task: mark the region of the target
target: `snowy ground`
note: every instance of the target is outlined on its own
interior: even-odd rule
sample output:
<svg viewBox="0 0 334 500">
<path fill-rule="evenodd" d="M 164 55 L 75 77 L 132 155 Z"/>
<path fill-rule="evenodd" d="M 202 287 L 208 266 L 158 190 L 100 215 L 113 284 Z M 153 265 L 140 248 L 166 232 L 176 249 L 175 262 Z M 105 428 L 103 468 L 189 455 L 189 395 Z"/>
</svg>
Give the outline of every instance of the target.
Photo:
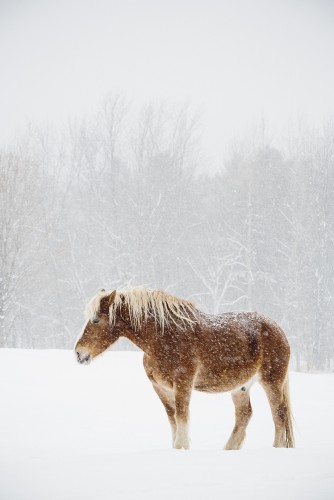
<svg viewBox="0 0 334 500">
<path fill-rule="evenodd" d="M 0 425 L 0 500 L 101 500 L 108 499 L 193 500 L 240 499 L 246 496 L 247 500 L 334 499 L 334 437 L 333 432 L 334 410 L 334 375 L 291 374 L 291 394 L 296 424 L 297 449 L 272 449 L 273 427 L 268 405 L 261 387 L 257 385 L 251 390 L 254 413 L 242 451 L 221 451 L 233 425 L 233 407 L 229 394 L 209 395 L 194 392 L 191 405 L 191 427 L 192 449 L 188 451 L 171 449 L 169 426 L 163 409 L 144 373 L 141 353 L 109 352 L 89 366 L 81 366 L 76 363 L 72 351 L 33 351 L 0 349 L 0 386 L 1 402 Z"/>
</svg>

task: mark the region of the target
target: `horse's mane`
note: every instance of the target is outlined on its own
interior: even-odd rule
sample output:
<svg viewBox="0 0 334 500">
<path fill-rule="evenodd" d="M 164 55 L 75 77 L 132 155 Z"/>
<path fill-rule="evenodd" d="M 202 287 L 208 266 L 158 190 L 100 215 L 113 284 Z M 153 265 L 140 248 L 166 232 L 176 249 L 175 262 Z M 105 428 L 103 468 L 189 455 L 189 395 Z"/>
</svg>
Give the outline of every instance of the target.
<svg viewBox="0 0 334 500">
<path fill-rule="evenodd" d="M 192 302 L 178 298 L 165 292 L 158 290 L 154 290 L 142 287 L 136 287 L 131 289 L 117 290 L 114 302 L 111 305 L 109 311 L 109 318 L 110 324 L 114 324 L 116 319 L 116 313 L 121 309 L 122 305 L 126 305 L 128 309 L 132 326 L 137 330 L 146 321 L 149 316 L 153 317 L 163 330 L 165 326 L 172 322 L 176 325 L 183 323 L 192 325 L 196 322 L 195 317 L 196 308 Z M 86 308 L 85 315 L 87 320 L 93 320 L 100 309 L 100 303 L 103 298 L 108 296 L 111 292 L 102 291 L 92 298 Z"/>
</svg>

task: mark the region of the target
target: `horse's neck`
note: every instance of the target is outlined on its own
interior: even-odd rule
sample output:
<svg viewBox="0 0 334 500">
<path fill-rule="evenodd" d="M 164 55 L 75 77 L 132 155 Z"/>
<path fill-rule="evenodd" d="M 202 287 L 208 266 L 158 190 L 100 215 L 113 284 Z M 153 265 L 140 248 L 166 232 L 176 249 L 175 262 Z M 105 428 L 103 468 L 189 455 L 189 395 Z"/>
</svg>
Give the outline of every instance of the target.
<svg viewBox="0 0 334 500">
<path fill-rule="evenodd" d="M 156 350 L 157 339 L 158 339 L 161 333 L 161 328 L 159 324 L 152 318 L 148 318 L 141 326 L 136 329 L 129 323 L 121 334 L 123 336 L 127 338 L 132 342 L 138 347 L 146 353 L 149 354 L 154 350 Z"/>
</svg>

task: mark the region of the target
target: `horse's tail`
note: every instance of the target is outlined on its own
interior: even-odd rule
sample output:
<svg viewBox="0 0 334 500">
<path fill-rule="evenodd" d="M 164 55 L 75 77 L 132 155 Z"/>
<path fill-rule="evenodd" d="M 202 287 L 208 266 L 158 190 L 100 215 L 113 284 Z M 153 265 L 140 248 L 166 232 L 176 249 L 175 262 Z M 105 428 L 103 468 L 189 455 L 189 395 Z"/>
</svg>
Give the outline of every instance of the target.
<svg viewBox="0 0 334 500">
<path fill-rule="evenodd" d="M 285 443 L 287 448 L 294 448 L 295 444 L 293 428 L 293 417 L 291 409 L 290 397 L 289 390 L 289 378 L 287 373 L 286 379 L 283 386 L 283 403 L 286 411 L 285 420 Z"/>
</svg>

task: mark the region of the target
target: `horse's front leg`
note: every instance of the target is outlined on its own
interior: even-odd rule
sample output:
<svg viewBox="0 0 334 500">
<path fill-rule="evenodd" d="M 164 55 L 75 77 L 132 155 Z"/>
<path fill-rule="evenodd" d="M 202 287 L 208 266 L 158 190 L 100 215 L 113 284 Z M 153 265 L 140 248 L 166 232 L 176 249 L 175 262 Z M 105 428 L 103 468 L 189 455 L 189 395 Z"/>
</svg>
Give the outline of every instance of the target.
<svg viewBox="0 0 334 500">
<path fill-rule="evenodd" d="M 171 389 L 167 389 L 163 387 L 156 382 L 152 381 L 153 388 L 159 397 L 164 406 L 170 423 L 172 434 L 172 442 L 173 446 L 176 436 L 176 429 L 175 408 L 175 404 L 174 391 Z"/>
<path fill-rule="evenodd" d="M 174 390 L 171 385 L 170 389 L 167 382 L 165 385 L 161 385 L 158 381 L 159 377 L 155 377 L 155 366 L 151 359 L 145 353 L 143 361 L 145 370 L 148 377 L 151 382 L 154 389 L 156 393 L 159 397 L 165 409 L 170 423 L 172 434 L 172 444 L 174 444 L 176 433 L 175 404 Z M 160 380 L 163 378 L 160 375 Z"/>
<path fill-rule="evenodd" d="M 189 407 L 192 388 L 192 381 L 188 380 L 178 380 L 174 382 L 175 406 L 176 434 L 174 444 L 174 448 L 179 449 L 188 449 L 189 447 L 188 425 L 189 415 Z"/>
</svg>

